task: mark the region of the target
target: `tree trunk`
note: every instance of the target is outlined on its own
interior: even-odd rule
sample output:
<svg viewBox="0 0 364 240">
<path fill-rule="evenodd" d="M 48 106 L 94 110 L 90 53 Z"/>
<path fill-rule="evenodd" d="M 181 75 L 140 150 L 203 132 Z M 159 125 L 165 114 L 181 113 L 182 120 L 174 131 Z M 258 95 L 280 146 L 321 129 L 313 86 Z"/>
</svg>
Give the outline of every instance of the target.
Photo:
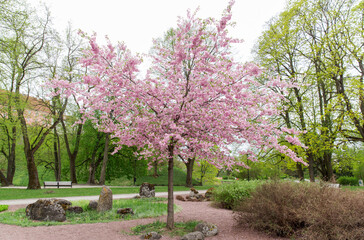
<svg viewBox="0 0 364 240">
<path fill-rule="evenodd" d="M 8 185 L 13 185 L 13 179 L 15 172 L 16 167 L 15 162 L 15 158 L 16 154 L 15 149 L 16 151 L 16 141 L 17 131 L 16 126 L 13 126 L 12 129 L 12 133 L 11 142 L 8 159 L 7 177 L 7 181 Z"/>
<path fill-rule="evenodd" d="M 167 222 L 167 228 L 171 230 L 172 229 L 174 228 L 174 205 L 173 186 L 173 167 L 174 161 L 173 163 L 174 157 L 174 143 L 170 143 L 168 147 L 169 154 L 168 159 L 168 193 Z"/>
<path fill-rule="evenodd" d="M 158 162 L 156 161 L 153 163 L 154 169 L 153 177 L 155 178 L 159 177 L 158 170 Z"/>
<path fill-rule="evenodd" d="M 96 154 L 97 150 L 95 148 L 91 157 L 91 162 L 89 168 L 89 177 L 87 183 L 90 184 L 96 184 L 95 181 L 96 163 L 95 165 Z"/>
<path fill-rule="evenodd" d="M 30 151 L 24 151 L 26 152 L 26 156 L 28 172 L 28 176 L 29 180 L 27 189 L 41 189 L 39 181 L 38 173 L 34 158 L 34 154 Z"/>
<path fill-rule="evenodd" d="M 323 180 L 326 181 L 332 181 L 333 179 L 333 172 L 331 160 L 331 152 L 329 151 L 325 151 L 323 155 L 322 162 L 323 176 Z"/>
<path fill-rule="evenodd" d="M 3 186 L 9 186 L 9 184 L 6 178 L 0 169 L 0 178 L 1 186 L 5 187 Z"/>
<path fill-rule="evenodd" d="M 76 160 L 75 158 L 71 157 L 70 158 L 70 179 L 72 182 L 73 183 L 77 184 L 76 168 L 75 160 Z"/>
<path fill-rule="evenodd" d="M 100 175 L 100 179 L 99 183 L 100 185 L 104 185 L 105 183 L 106 171 L 108 160 L 109 145 L 110 137 L 110 133 L 106 133 L 105 138 L 105 143 L 104 150 L 103 161 Z"/>
<path fill-rule="evenodd" d="M 71 152 L 70 146 L 67 133 L 67 129 L 64 122 L 63 118 L 61 119 L 60 119 L 62 127 L 63 127 L 64 137 L 66 148 L 70 163 L 70 178 L 72 182 L 73 183 L 77 183 L 76 166 L 76 159 L 78 154 L 81 136 L 83 125 L 84 124 L 78 124 L 77 129 L 76 135 L 76 139 L 75 146 L 73 152 Z"/>
<path fill-rule="evenodd" d="M 87 183 L 90 184 L 96 184 L 96 180 L 95 176 L 96 170 L 100 164 L 103 159 L 103 157 L 101 153 L 99 155 L 96 161 L 96 158 L 97 148 L 96 148 L 93 153 L 91 160 L 91 162 L 89 170 L 89 178 Z"/>
<path fill-rule="evenodd" d="M 98 151 L 100 141 L 102 137 L 102 134 L 97 134 L 97 139 L 95 146 L 93 147 L 93 151 L 91 156 L 91 160 L 89 168 L 89 177 L 87 183 L 90 184 L 96 184 L 95 179 L 95 173 L 97 168 L 99 164 L 100 163 L 96 162 L 97 151 Z"/>
<path fill-rule="evenodd" d="M 304 174 L 301 163 L 298 163 L 297 161 L 296 165 L 298 177 L 300 181 L 303 181 L 304 179 Z"/>
<path fill-rule="evenodd" d="M 60 181 L 61 179 L 61 164 L 60 147 L 60 142 L 58 134 L 56 128 L 54 128 L 54 136 L 53 141 L 54 149 L 55 167 L 55 177 L 56 181 Z"/>
<path fill-rule="evenodd" d="M 37 148 L 33 150 L 31 147 L 30 141 L 28 135 L 27 127 L 25 119 L 22 110 L 18 110 L 18 114 L 21 124 L 23 138 L 24 146 L 24 152 L 26 157 L 28 174 L 28 180 L 29 178 L 27 190 L 28 189 L 38 189 L 42 188 L 40 186 L 37 168 L 35 163 L 34 156 L 34 152 L 38 149 L 43 141 L 44 141 L 45 135 L 42 141 L 42 142 L 38 143 L 38 148 Z"/>
<path fill-rule="evenodd" d="M 308 165 L 310 180 L 310 182 L 315 182 L 314 169 L 314 161 L 313 156 L 311 152 L 309 152 L 307 153 L 308 163 L 310 165 Z"/>
<path fill-rule="evenodd" d="M 185 163 L 187 171 L 186 178 L 186 187 L 193 187 L 192 181 L 193 165 L 194 167 L 195 158 L 188 158 L 188 161 L 186 162 Z M 202 179 L 201 182 L 202 184 Z"/>
</svg>

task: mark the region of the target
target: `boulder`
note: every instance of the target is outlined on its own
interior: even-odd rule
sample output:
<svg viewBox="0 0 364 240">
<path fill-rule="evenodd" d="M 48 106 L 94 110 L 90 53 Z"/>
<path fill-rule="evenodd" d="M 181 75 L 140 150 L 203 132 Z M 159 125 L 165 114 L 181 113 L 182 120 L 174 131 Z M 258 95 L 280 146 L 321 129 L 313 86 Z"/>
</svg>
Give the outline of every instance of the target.
<svg viewBox="0 0 364 240">
<path fill-rule="evenodd" d="M 201 201 L 204 200 L 204 196 L 201 194 L 197 194 L 195 197 L 199 200 Z"/>
<path fill-rule="evenodd" d="M 97 207 L 97 211 L 101 212 L 111 210 L 112 208 L 113 199 L 112 198 L 112 193 L 111 189 L 106 186 L 103 186 L 100 194 L 98 203 Z"/>
<path fill-rule="evenodd" d="M 204 240 L 204 236 L 202 232 L 196 231 L 194 232 L 192 232 L 187 234 L 182 237 L 181 236 L 181 240 Z"/>
<path fill-rule="evenodd" d="M 179 195 L 177 195 L 176 198 L 177 200 L 182 201 L 186 201 L 186 200 L 183 196 Z"/>
<path fill-rule="evenodd" d="M 92 210 L 97 210 L 98 202 L 94 200 L 91 200 L 88 205 L 88 208 Z"/>
<path fill-rule="evenodd" d="M 213 195 L 213 191 L 216 190 L 212 187 L 213 188 L 209 188 L 206 192 L 205 195 L 205 199 L 208 201 L 210 201 Z"/>
<path fill-rule="evenodd" d="M 195 197 L 200 193 L 194 188 L 189 189 L 191 190 L 191 191 L 189 195 L 191 197 Z"/>
<path fill-rule="evenodd" d="M 117 214 L 121 215 L 122 216 L 129 214 L 134 215 L 133 209 L 131 208 L 121 208 L 117 210 Z"/>
<path fill-rule="evenodd" d="M 218 229 L 216 225 L 208 223 L 200 223 L 195 227 L 194 231 L 197 231 L 202 232 L 205 237 L 207 237 L 214 236 L 218 234 Z"/>
<path fill-rule="evenodd" d="M 70 207 L 66 210 L 71 213 L 74 213 L 78 214 L 83 213 L 83 211 L 82 207 L 76 206 L 72 206 L 74 207 Z"/>
<path fill-rule="evenodd" d="M 160 239 L 162 237 L 159 233 L 155 232 L 151 232 L 144 234 L 139 238 L 142 239 L 148 239 L 153 240 Z"/>
<path fill-rule="evenodd" d="M 66 216 L 64 208 L 59 204 L 55 200 L 57 199 L 40 199 L 35 202 L 36 203 L 29 204 L 26 208 L 26 216 L 33 220 L 46 221 L 55 221 L 62 222 L 66 220 Z"/>
<path fill-rule="evenodd" d="M 70 201 L 63 199 L 52 199 L 54 202 L 62 206 L 62 208 L 66 211 L 70 206 L 71 208 L 72 203 Z"/>
<path fill-rule="evenodd" d="M 155 197 L 155 186 L 154 184 L 144 183 L 140 186 L 140 190 L 139 193 L 140 197 L 147 197 L 145 198 Z"/>
</svg>

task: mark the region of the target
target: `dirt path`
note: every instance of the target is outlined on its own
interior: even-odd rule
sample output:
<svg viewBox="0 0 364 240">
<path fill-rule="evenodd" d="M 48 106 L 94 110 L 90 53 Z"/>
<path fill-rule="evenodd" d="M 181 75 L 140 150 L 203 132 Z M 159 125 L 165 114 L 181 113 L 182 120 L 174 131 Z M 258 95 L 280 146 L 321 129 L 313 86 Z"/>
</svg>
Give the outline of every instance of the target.
<svg viewBox="0 0 364 240">
<path fill-rule="evenodd" d="M 130 232 L 130 228 L 137 225 L 150 223 L 157 220 L 166 221 L 166 216 L 156 218 L 140 219 L 125 221 L 105 223 L 87 224 L 52 226 L 30 227 L 23 227 L 0 224 L 0 240 L 87 240 L 120 239 L 129 240 L 140 239 L 140 236 L 132 236 L 125 233 Z M 213 240 L 268 240 L 277 239 L 284 240 L 281 238 L 272 238 L 261 233 L 248 229 L 236 226 L 231 211 L 212 207 L 209 202 L 184 202 L 175 200 L 176 204 L 182 207 L 182 211 L 175 215 L 175 221 L 201 220 L 216 224 L 220 230 L 217 236 L 206 238 Z M 177 239 L 181 239 L 178 237 L 172 238 L 168 236 L 163 236 L 162 240 Z M 13 210 L 20 207 L 26 206 L 10 206 L 8 210 Z"/>
</svg>

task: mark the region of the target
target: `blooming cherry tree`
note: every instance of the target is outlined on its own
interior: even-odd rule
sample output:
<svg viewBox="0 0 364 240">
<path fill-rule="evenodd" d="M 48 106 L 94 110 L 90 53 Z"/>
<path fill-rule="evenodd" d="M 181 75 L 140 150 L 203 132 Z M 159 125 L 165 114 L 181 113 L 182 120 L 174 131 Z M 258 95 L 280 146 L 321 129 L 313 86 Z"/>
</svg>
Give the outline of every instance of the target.
<svg viewBox="0 0 364 240">
<path fill-rule="evenodd" d="M 187 18 L 178 18 L 178 26 L 166 34 L 166 41 L 155 40 L 152 55 L 153 63 L 145 78 L 137 78 L 138 66 L 141 62 L 141 58 L 131 54 L 123 43 L 114 46 L 110 43 L 103 47 L 97 45 L 95 36 L 90 37 L 90 48 L 86 50 L 85 57 L 81 60 L 88 72 L 79 83 L 70 83 L 59 80 L 54 82 L 54 86 L 64 90 L 64 94 L 77 93 L 85 107 L 83 111 L 85 118 L 94 120 L 100 130 L 111 133 L 118 146 L 127 145 L 144 149 L 143 154 L 149 156 L 157 154 L 168 161 L 168 205 L 167 228 L 174 228 L 173 201 L 173 160 L 177 155 L 185 159 L 203 159 L 219 168 L 236 165 L 245 166 L 243 162 L 237 161 L 230 151 L 230 144 L 240 144 L 249 146 L 249 150 L 244 150 L 240 154 L 248 154 L 249 160 L 256 161 L 255 149 L 275 149 L 296 161 L 303 162 L 288 147 L 279 145 L 279 139 L 284 138 L 293 144 L 302 145 L 295 136 L 299 133 L 291 129 L 280 129 L 270 120 L 279 113 L 279 103 L 283 97 L 269 88 L 273 86 L 285 89 L 290 85 L 278 79 L 269 79 L 264 86 L 256 80 L 263 73 L 259 67 L 251 63 L 243 65 L 235 61 L 232 56 L 232 46 L 241 41 L 230 37 L 226 28 L 230 25 L 232 1 L 225 10 L 220 21 L 212 18 L 202 19 L 196 17 L 196 13 L 188 13 Z"/>
</svg>

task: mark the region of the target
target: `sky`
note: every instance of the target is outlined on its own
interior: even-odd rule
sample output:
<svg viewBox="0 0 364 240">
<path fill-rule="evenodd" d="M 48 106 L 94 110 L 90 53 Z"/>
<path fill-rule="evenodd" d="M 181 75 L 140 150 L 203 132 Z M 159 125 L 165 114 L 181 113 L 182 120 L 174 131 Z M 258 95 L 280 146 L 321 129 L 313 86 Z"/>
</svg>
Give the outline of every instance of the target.
<svg viewBox="0 0 364 240">
<path fill-rule="evenodd" d="M 106 35 L 110 38 L 112 42 L 123 41 L 133 53 L 148 53 L 152 45 L 152 39 L 162 37 L 170 27 L 176 27 L 178 16 L 185 17 L 188 9 L 194 11 L 197 7 L 201 7 L 197 16 L 203 18 L 212 17 L 219 19 L 223 11 L 228 4 L 229 0 L 45 0 L 41 1 L 37 0 L 27 0 L 32 6 L 36 7 L 42 2 L 49 6 L 54 25 L 57 30 L 61 32 L 65 30 L 70 21 L 74 29 L 80 29 L 90 34 L 96 32 L 99 39 L 101 39 Z M 251 50 L 264 28 L 266 22 L 283 10 L 287 0 L 236 0 L 232 10 L 233 14 L 232 21 L 236 22 L 236 26 L 228 31 L 232 36 L 244 40 L 244 43 L 235 46 L 235 59 L 241 62 L 244 62 L 252 60 Z"/>
</svg>

